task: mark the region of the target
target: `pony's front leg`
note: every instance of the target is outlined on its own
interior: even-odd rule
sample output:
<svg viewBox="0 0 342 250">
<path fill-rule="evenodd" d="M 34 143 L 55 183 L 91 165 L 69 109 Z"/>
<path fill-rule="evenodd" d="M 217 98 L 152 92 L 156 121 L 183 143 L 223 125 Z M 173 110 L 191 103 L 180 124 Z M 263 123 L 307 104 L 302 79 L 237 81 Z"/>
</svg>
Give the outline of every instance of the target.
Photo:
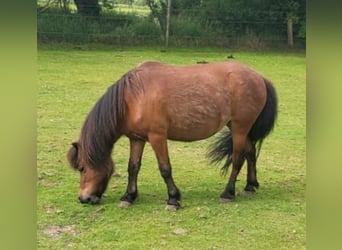
<svg viewBox="0 0 342 250">
<path fill-rule="evenodd" d="M 166 209 L 170 210 L 177 209 L 180 207 L 181 194 L 179 190 L 176 186 L 173 179 L 172 174 L 172 170 L 168 155 L 167 138 L 159 135 L 154 134 L 149 136 L 149 141 L 156 155 L 161 176 L 162 176 L 167 187 L 168 194 L 168 198 L 167 205 Z"/>
<path fill-rule="evenodd" d="M 137 183 L 138 175 L 141 165 L 141 159 L 145 144 L 145 141 L 136 140 L 130 139 L 130 156 L 128 166 L 128 182 L 126 192 L 121 198 L 120 201 L 121 201 L 119 206 L 124 208 L 127 207 L 137 199 L 138 193 Z"/>
</svg>

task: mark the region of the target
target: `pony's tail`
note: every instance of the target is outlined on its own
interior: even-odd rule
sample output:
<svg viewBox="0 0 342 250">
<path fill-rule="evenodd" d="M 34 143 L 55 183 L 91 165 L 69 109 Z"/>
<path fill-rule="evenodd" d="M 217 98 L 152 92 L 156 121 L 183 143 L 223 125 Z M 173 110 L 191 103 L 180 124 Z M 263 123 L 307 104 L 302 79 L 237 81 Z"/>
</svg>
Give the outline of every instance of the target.
<svg viewBox="0 0 342 250">
<path fill-rule="evenodd" d="M 207 156 L 210 160 L 211 165 L 212 164 L 217 164 L 223 160 L 225 158 L 227 158 L 225 163 L 223 167 L 221 169 L 222 174 L 226 174 L 230 165 L 231 165 L 232 161 L 233 146 L 232 135 L 231 131 L 227 130 L 223 130 L 220 134 L 215 142 L 209 146 L 209 150 L 207 154 Z"/>
<path fill-rule="evenodd" d="M 267 97 L 265 105 L 262 111 L 253 125 L 248 135 L 251 141 L 256 144 L 257 152 L 257 158 L 259 154 L 261 147 L 263 141 L 269 134 L 273 129 L 277 116 L 277 108 L 278 104 L 276 92 L 271 82 L 264 78 L 267 93 Z"/>
<path fill-rule="evenodd" d="M 264 79 L 267 95 L 266 103 L 263 109 L 254 123 L 248 135 L 249 139 L 255 144 L 257 150 L 256 155 L 258 158 L 263 141 L 273 129 L 277 116 L 277 95 L 275 90 L 271 82 L 266 79 Z M 233 147 L 232 134 L 230 130 L 226 130 L 221 133 L 216 141 L 209 147 L 209 151 L 207 155 L 209 157 L 212 164 L 216 164 L 220 162 L 225 158 L 227 158 L 225 163 L 222 169 L 222 173 L 226 173 L 228 169 L 232 162 Z"/>
</svg>

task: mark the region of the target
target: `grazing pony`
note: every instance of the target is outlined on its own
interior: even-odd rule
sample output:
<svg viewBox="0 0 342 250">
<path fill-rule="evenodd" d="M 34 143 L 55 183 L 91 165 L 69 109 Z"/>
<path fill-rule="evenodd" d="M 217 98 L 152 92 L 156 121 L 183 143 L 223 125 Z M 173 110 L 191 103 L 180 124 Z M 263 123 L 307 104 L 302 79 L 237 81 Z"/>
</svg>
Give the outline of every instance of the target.
<svg viewBox="0 0 342 250">
<path fill-rule="evenodd" d="M 256 161 L 263 139 L 272 131 L 277 115 L 277 98 L 275 90 L 271 83 L 262 76 L 247 66 L 236 62 L 231 62 L 200 64 L 189 66 L 176 66 L 168 65 L 157 62 L 144 62 L 121 77 L 116 83 L 111 86 L 97 102 L 86 118 L 78 141 L 73 143 L 68 152 L 67 158 L 71 166 L 80 172 L 80 181 L 79 200 L 83 203 L 98 203 L 107 186 L 109 180 L 114 170 L 114 163 L 111 158 L 113 147 L 116 141 L 123 135 L 129 137 L 130 147 L 130 153 L 128 165 L 128 185 L 125 193 L 121 198 L 121 206 L 129 206 L 138 196 L 137 180 L 144 148 L 146 142 L 150 143 L 155 153 L 161 175 L 166 183 L 168 195 L 167 204 L 172 208 L 178 208 L 180 204 L 181 194 L 174 181 L 168 151 L 167 140 L 186 141 L 193 141 L 205 139 L 213 135 L 226 126 L 230 128 L 221 135 L 208 154 L 214 164 L 226 158 L 223 169 L 227 169 L 232 163 L 232 170 L 227 185 L 220 197 L 222 201 L 232 200 L 235 196 L 235 183 L 243 163 L 247 159 L 247 183 L 244 190 L 248 192 L 254 192 L 259 185 L 256 174 Z"/>
</svg>

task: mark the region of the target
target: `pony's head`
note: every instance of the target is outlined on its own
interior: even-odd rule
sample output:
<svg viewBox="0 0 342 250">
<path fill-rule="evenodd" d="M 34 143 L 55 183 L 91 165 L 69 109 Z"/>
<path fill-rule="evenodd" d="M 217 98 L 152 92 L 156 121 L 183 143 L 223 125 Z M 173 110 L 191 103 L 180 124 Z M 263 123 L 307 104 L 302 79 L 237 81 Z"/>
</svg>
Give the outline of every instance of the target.
<svg viewBox="0 0 342 250">
<path fill-rule="evenodd" d="M 79 201 L 82 203 L 86 203 L 95 204 L 99 203 L 103 194 L 106 189 L 111 176 L 114 170 L 114 163 L 110 156 L 108 159 L 102 166 L 93 166 L 85 161 L 80 157 L 79 158 L 81 148 L 79 143 L 74 142 L 68 152 L 67 157 L 71 167 L 76 170 L 80 171 L 80 176 Z"/>
</svg>

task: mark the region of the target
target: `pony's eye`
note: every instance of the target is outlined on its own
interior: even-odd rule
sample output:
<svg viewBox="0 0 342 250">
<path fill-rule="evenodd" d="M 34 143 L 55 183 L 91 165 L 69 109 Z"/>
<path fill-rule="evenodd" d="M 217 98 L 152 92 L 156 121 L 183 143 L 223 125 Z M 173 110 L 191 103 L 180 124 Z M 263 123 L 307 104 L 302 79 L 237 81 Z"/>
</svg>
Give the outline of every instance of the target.
<svg viewBox="0 0 342 250">
<path fill-rule="evenodd" d="M 82 173 L 84 171 L 84 167 L 80 167 L 82 168 L 79 168 L 79 171 Z"/>
</svg>

